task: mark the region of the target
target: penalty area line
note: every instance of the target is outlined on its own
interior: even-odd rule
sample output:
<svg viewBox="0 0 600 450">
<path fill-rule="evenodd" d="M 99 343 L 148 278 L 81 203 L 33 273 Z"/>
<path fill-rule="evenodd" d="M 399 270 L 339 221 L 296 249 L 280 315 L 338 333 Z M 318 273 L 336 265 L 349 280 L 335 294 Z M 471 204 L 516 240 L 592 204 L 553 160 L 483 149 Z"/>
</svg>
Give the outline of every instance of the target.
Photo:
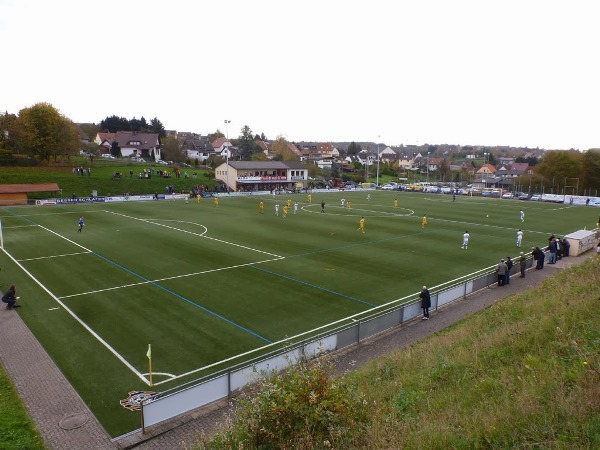
<svg viewBox="0 0 600 450">
<path fill-rule="evenodd" d="M 55 295 L 7 251 L 3 248 L 0 249 L 28 276 L 44 291 L 53 299 L 96 339 L 139 378 L 145 383 L 149 385 L 149 381 L 124 358 L 92 329 L 71 310 Z"/>
</svg>

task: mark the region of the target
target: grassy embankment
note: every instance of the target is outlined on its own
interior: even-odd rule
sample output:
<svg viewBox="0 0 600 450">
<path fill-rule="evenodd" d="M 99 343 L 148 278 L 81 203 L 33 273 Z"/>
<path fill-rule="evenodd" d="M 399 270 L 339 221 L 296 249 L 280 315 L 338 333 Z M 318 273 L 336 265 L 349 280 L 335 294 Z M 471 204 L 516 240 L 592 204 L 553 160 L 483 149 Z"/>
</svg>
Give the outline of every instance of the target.
<svg viewBox="0 0 600 450">
<path fill-rule="evenodd" d="M 74 194 L 79 197 L 89 197 L 93 190 L 97 191 L 98 196 L 123 195 L 123 193 L 142 194 L 165 193 L 166 186 L 172 185 L 176 193 L 191 191 L 195 185 L 205 185 L 212 191 L 217 183 L 205 175 L 209 172 L 205 169 L 181 168 L 181 177 L 175 177 L 174 167 L 155 164 L 133 162 L 123 159 L 115 160 L 95 159 L 92 165 L 87 159 L 76 157 L 71 162 L 58 165 L 27 167 L 1 167 L 0 184 L 19 184 L 56 182 L 63 193 L 32 193 L 27 196 L 31 199 L 38 199 L 60 197 L 70 197 Z M 73 167 L 91 168 L 91 174 L 82 176 L 73 174 Z M 148 170 L 154 167 L 155 175 L 148 179 L 140 179 L 139 175 L 144 169 Z M 170 174 L 170 178 L 164 178 L 155 174 L 159 170 L 164 170 Z M 115 172 L 121 172 L 123 176 L 119 178 L 114 177 Z M 187 171 L 188 177 L 184 178 Z M 133 174 L 130 178 L 130 170 Z"/>
<path fill-rule="evenodd" d="M 199 443 L 197 448 L 224 448 L 244 442 L 244 448 L 265 448 L 274 445 L 290 448 L 435 449 L 518 448 L 585 449 L 600 448 L 600 307 L 600 258 L 595 258 L 579 266 L 566 270 L 547 280 L 540 286 L 509 298 L 425 340 L 374 362 L 343 379 L 349 398 L 356 399 L 355 409 L 366 408 L 369 419 L 341 432 L 333 422 L 324 435 L 314 436 L 308 428 L 323 406 L 317 403 L 298 421 L 295 431 L 281 438 L 281 427 L 287 415 L 307 407 L 288 401 L 298 396 L 294 392 L 282 398 L 286 407 L 280 410 L 275 403 L 282 389 L 264 395 L 263 399 L 250 403 L 253 413 L 241 413 L 247 423 L 235 423 L 229 432 L 216 437 L 211 443 Z M 262 411 L 256 411 L 257 405 L 265 405 Z M 335 409 L 335 405 L 324 405 L 328 410 Z M 280 411 L 291 411 L 284 416 Z"/>
</svg>

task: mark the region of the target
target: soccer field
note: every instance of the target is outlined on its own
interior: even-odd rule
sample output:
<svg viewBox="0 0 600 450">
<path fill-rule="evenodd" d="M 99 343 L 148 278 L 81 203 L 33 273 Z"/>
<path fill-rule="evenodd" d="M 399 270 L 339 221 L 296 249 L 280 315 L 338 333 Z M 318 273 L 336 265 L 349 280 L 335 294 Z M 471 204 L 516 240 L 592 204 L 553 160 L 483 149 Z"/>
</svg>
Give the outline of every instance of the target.
<svg viewBox="0 0 600 450">
<path fill-rule="evenodd" d="M 422 285 L 433 286 L 497 263 L 499 258 L 519 255 L 515 243 L 517 229 L 524 229 L 523 251 L 529 252 L 532 245 L 546 246 L 549 234 L 560 236 L 579 229 L 595 227 L 598 209 L 549 203 L 483 198 L 458 197 L 436 194 L 372 191 L 368 200 L 366 191 L 314 193 L 310 204 L 305 194 L 269 196 L 222 197 L 215 208 L 211 199 L 193 200 L 81 204 L 40 207 L 4 207 L 0 211 L 4 252 L 1 256 L 3 289 L 14 282 L 24 304 L 18 312 L 113 437 L 138 427 L 140 417 L 118 405 L 130 390 L 164 390 L 233 363 L 279 346 L 317 328 L 365 312 L 420 290 Z M 154 387 L 149 389 L 147 345 L 151 343 Z M 300 205 L 296 214 L 292 206 L 284 219 L 283 208 L 288 199 Z M 470 234 L 469 249 L 461 250 L 462 236 L 467 229 Z M 360 217 L 366 218 L 365 234 L 357 230 Z M 86 223 L 81 233 L 76 229 L 80 215 Z M 423 214 L 429 219 L 426 228 L 421 227 Z M 261 199 L 265 205 L 264 215 L 258 212 Z M 525 212 L 525 222 L 520 222 L 519 209 Z M 279 217 L 275 215 L 275 203 L 280 203 Z M 342 206 L 343 197 L 352 207 Z"/>
</svg>

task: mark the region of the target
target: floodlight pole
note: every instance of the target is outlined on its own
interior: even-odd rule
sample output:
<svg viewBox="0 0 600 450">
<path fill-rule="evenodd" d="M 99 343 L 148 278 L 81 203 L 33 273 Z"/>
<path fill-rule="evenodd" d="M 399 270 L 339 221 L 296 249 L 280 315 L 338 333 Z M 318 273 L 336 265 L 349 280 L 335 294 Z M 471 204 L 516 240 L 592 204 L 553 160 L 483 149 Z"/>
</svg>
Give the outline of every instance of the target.
<svg viewBox="0 0 600 450">
<path fill-rule="evenodd" d="M 226 164 L 226 179 L 227 191 L 228 195 L 230 193 L 229 180 L 228 174 L 229 164 L 229 156 L 230 144 L 228 138 L 228 124 L 232 122 L 231 121 L 226 119 L 224 122 L 226 126 L 226 135 L 227 143 Z"/>
<path fill-rule="evenodd" d="M 380 187 L 379 186 L 379 167 L 380 159 L 379 144 L 380 136 L 378 136 L 377 151 L 377 167 L 376 184 L 376 188 Z"/>
</svg>

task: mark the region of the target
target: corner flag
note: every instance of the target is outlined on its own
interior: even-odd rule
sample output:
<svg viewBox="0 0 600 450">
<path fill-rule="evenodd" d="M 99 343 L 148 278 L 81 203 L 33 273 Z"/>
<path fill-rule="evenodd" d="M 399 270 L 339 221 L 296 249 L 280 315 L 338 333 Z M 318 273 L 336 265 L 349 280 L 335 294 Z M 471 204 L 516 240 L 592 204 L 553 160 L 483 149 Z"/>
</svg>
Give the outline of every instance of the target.
<svg viewBox="0 0 600 450">
<path fill-rule="evenodd" d="M 146 355 L 149 360 L 149 382 L 150 386 L 153 386 L 152 377 L 152 360 L 151 349 L 151 345 L 149 344 L 147 353 L 146 354 Z"/>
</svg>

